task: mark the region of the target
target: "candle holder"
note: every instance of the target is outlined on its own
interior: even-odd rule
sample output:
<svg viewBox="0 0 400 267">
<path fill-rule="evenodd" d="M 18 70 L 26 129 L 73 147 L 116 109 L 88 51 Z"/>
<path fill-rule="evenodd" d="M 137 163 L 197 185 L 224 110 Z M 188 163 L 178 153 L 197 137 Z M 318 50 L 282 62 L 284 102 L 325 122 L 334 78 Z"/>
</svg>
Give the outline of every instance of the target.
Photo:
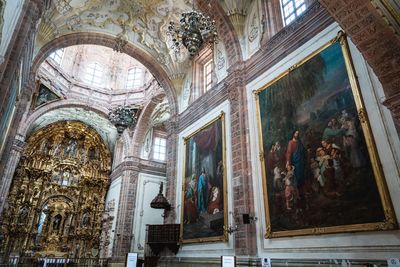
<svg viewBox="0 0 400 267">
<path fill-rule="evenodd" d="M 230 235 L 234 233 L 235 232 L 239 231 L 238 226 L 238 225 L 229 224 L 228 226 L 225 225 L 223 226 L 224 232 L 228 233 Z M 229 211 L 229 214 L 232 219 L 231 218 L 231 223 L 235 222 L 234 221 L 233 212 L 231 211 Z"/>
</svg>

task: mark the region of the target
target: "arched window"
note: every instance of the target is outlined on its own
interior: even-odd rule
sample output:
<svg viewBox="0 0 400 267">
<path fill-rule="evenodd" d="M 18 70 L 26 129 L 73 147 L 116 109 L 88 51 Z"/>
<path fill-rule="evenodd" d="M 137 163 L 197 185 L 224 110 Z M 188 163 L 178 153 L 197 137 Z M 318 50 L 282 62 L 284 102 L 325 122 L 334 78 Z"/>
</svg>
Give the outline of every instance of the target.
<svg viewBox="0 0 400 267">
<path fill-rule="evenodd" d="M 305 0 L 281 0 L 282 8 L 282 12 L 284 24 L 287 25 L 291 23 L 293 21 L 299 16 L 306 10 L 306 5 Z"/>
<path fill-rule="evenodd" d="M 55 61 L 56 64 L 60 65 L 63 57 L 64 51 L 64 50 L 65 49 L 61 48 L 50 54 L 49 58 L 50 58 Z"/>
<path fill-rule="evenodd" d="M 136 67 L 129 69 L 128 72 L 126 85 L 126 89 L 135 89 L 140 87 L 143 83 L 143 79 L 144 73 L 143 69 Z"/>
<path fill-rule="evenodd" d="M 103 68 L 97 63 L 90 63 L 87 67 L 85 76 L 84 78 L 85 82 L 86 82 L 91 85 L 100 86 L 102 82 Z"/>
</svg>

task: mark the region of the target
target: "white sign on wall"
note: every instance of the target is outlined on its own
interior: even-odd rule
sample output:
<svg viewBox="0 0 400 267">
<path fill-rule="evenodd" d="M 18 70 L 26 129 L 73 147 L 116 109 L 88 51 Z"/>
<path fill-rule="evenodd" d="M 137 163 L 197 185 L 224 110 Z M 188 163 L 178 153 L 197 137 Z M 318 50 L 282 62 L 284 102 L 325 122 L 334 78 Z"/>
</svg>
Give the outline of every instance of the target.
<svg viewBox="0 0 400 267">
<path fill-rule="evenodd" d="M 221 263 L 222 267 L 236 267 L 236 256 L 221 256 Z"/>
<path fill-rule="evenodd" d="M 264 267 L 271 267 L 271 259 L 269 258 L 261 258 L 261 266 Z"/>
<path fill-rule="evenodd" d="M 126 267 L 136 267 L 137 265 L 138 254 L 136 253 L 129 253 L 127 254 Z"/>
</svg>

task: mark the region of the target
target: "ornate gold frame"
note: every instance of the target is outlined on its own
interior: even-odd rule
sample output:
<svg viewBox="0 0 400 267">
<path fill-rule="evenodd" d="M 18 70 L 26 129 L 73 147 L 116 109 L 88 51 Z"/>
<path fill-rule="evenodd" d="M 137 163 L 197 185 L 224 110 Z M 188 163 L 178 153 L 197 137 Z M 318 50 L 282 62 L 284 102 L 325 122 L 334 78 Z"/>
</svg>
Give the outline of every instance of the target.
<svg viewBox="0 0 400 267">
<path fill-rule="evenodd" d="M 397 222 L 385 180 L 379 157 L 373 137 L 368 118 L 361 95 L 361 93 L 355 73 L 345 33 L 340 30 L 337 36 L 296 64 L 295 64 L 268 83 L 259 89 L 253 91 L 255 99 L 256 105 L 258 132 L 259 147 L 260 151 L 259 155 L 259 159 L 261 163 L 264 204 L 266 224 L 265 238 L 288 237 L 293 236 L 348 232 L 363 231 L 389 230 L 397 228 Z M 261 117 L 259 103 L 259 94 L 267 88 L 295 69 L 299 67 L 319 53 L 338 41 L 341 46 L 348 76 L 359 118 L 365 137 L 375 177 L 385 216 L 385 220 L 381 222 L 336 226 L 312 228 L 293 230 L 272 232 L 267 191 L 266 172 L 264 162 L 264 151 L 262 138 Z"/>
<path fill-rule="evenodd" d="M 210 121 L 203 126 L 184 138 L 183 136 L 184 144 L 182 151 L 184 156 L 183 165 L 182 179 L 181 202 L 181 207 L 180 230 L 180 243 L 200 243 L 207 242 L 228 241 L 228 236 L 226 231 L 223 232 L 225 233 L 221 236 L 202 238 L 189 239 L 185 240 L 183 238 L 183 232 L 184 222 L 183 224 L 184 216 L 184 203 L 185 181 L 186 155 L 186 147 L 187 141 L 193 137 L 200 132 L 219 120 L 221 120 L 221 124 L 222 126 L 221 130 L 222 138 L 222 146 L 223 171 L 223 197 L 224 205 L 223 203 L 224 213 L 224 226 L 226 226 L 228 222 L 228 214 L 227 207 L 228 209 L 227 200 L 227 186 L 226 163 L 226 146 L 225 113 L 221 111 L 220 115 Z"/>
</svg>

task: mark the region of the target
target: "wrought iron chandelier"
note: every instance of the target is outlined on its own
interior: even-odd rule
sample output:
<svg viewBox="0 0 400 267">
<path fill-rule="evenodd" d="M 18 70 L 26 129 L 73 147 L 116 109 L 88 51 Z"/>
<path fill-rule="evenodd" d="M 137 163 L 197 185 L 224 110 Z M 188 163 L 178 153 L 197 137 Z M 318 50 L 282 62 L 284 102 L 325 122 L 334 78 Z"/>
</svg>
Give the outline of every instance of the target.
<svg viewBox="0 0 400 267">
<path fill-rule="evenodd" d="M 194 1 L 193 3 L 193 10 L 191 11 L 182 13 L 181 18 L 178 25 L 171 21 L 167 29 L 167 35 L 171 36 L 172 42 L 173 42 L 172 47 L 175 51 L 175 52 L 179 52 L 182 45 L 187 49 L 191 57 L 197 55 L 202 46 L 206 42 L 212 44 L 217 42 L 217 33 L 215 25 L 215 21 L 208 16 L 203 15 L 201 12 L 194 10 Z"/>
<path fill-rule="evenodd" d="M 109 112 L 109 119 L 111 123 L 115 125 L 119 134 L 123 134 L 121 133 L 127 128 L 133 126 L 133 128 L 136 124 L 137 120 L 137 116 L 139 112 L 138 108 L 126 107 L 118 106 L 118 107 L 114 109 Z"/>
</svg>

